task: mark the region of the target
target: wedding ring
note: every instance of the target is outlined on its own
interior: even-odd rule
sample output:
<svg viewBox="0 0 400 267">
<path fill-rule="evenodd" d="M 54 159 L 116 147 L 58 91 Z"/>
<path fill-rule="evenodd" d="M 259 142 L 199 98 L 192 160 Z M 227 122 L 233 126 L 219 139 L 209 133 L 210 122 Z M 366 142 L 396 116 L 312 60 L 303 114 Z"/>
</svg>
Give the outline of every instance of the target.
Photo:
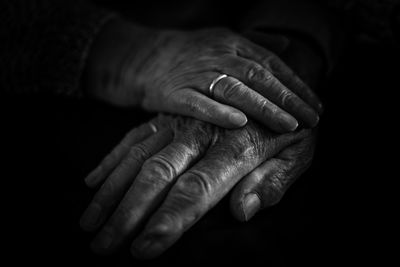
<svg viewBox="0 0 400 267">
<path fill-rule="evenodd" d="M 229 77 L 225 74 L 222 74 L 220 75 L 212 81 L 212 82 L 209 87 L 209 92 L 210 96 L 213 96 L 214 94 L 214 88 L 217 83 L 224 78 Z"/>
</svg>

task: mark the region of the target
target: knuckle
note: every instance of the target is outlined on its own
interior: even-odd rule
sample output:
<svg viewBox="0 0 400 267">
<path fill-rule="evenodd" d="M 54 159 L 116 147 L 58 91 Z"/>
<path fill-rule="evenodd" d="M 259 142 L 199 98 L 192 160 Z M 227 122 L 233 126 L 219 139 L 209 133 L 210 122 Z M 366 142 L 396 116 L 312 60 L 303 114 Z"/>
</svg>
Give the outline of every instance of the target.
<svg viewBox="0 0 400 267">
<path fill-rule="evenodd" d="M 147 147 L 143 144 L 138 144 L 130 148 L 128 155 L 128 159 L 139 162 L 142 162 L 148 157 L 149 153 Z"/>
<path fill-rule="evenodd" d="M 244 90 L 243 86 L 241 82 L 237 81 L 238 82 L 229 82 L 225 83 L 225 85 L 223 89 L 223 96 L 224 98 L 229 100 L 232 99 L 239 97 Z"/>
<path fill-rule="evenodd" d="M 193 170 L 189 170 L 184 178 L 178 181 L 177 185 L 177 190 L 182 194 L 192 199 L 197 200 L 201 200 L 207 198 L 211 193 L 211 187 L 209 175 L 203 172 Z"/>
<path fill-rule="evenodd" d="M 157 235 L 171 235 L 176 233 L 182 230 L 183 229 L 183 225 L 177 212 L 175 208 L 171 207 L 168 208 L 164 207 L 160 212 L 154 219 L 152 223 L 154 223 L 153 224 L 150 231 L 148 231 L 154 233 L 153 234 L 157 233 Z"/>
<path fill-rule="evenodd" d="M 247 81 L 253 82 L 266 81 L 271 80 L 272 77 L 271 74 L 262 67 L 258 65 L 254 65 L 250 67 L 249 67 L 248 71 L 247 69 L 246 78 L 249 80 Z"/>
<path fill-rule="evenodd" d="M 275 105 L 273 104 L 268 100 L 264 98 L 259 103 L 259 107 L 262 114 L 264 114 L 264 116 L 270 116 L 274 118 L 275 118 L 279 111 L 279 108 Z"/>
<path fill-rule="evenodd" d="M 282 106 L 286 106 L 290 104 L 292 104 L 294 95 L 293 94 L 293 93 L 286 89 L 284 89 L 279 93 L 278 100 L 279 98 Z"/>
<path fill-rule="evenodd" d="M 171 182 L 174 177 L 176 177 L 177 173 L 176 169 L 169 160 L 164 157 L 160 155 L 157 155 L 145 161 L 143 165 L 143 170 L 145 170 L 152 173 L 148 176 L 153 178 L 155 177 L 162 182 L 167 183 Z"/>
<path fill-rule="evenodd" d="M 290 76 L 294 74 L 294 72 L 281 60 L 276 56 L 274 56 L 269 59 L 269 66 L 271 70 L 275 73 L 280 73 L 285 74 Z"/>
<path fill-rule="evenodd" d="M 196 113 L 200 110 L 199 105 L 197 98 L 193 96 L 188 96 L 182 99 L 182 104 L 185 109 L 188 110 L 189 113 Z"/>
<path fill-rule="evenodd" d="M 240 141 L 242 145 L 236 145 L 235 148 L 237 157 L 239 157 L 243 160 L 260 156 L 262 152 L 261 151 L 262 146 L 263 142 L 262 142 L 260 134 L 253 130 L 249 128 L 246 128 L 242 137 Z"/>
</svg>

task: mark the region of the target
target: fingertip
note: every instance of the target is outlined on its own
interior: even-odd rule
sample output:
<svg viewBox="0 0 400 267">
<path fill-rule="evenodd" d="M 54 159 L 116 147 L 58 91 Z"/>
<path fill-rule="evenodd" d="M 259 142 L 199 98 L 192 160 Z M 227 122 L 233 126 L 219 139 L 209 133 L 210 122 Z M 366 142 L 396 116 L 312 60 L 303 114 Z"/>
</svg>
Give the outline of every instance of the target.
<svg viewBox="0 0 400 267">
<path fill-rule="evenodd" d="M 229 115 L 229 120 L 234 126 L 239 127 L 243 127 L 247 122 L 248 121 L 246 115 L 240 112 L 234 112 Z"/>
<path fill-rule="evenodd" d="M 261 205 L 261 201 L 257 194 L 255 193 L 248 193 L 244 198 L 242 204 L 242 213 L 243 211 L 245 221 L 249 221 L 258 211 L 259 210 Z"/>
<path fill-rule="evenodd" d="M 292 132 L 296 130 L 298 126 L 299 125 L 297 120 L 292 116 L 286 113 L 283 112 L 278 115 L 279 121 L 279 123 L 282 128 L 284 132 L 287 131 Z"/>
<path fill-rule="evenodd" d="M 246 222 L 253 218 L 256 213 L 260 210 L 261 206 L 261 202 L 260 198 L 257 193 L 252 192 L 248 193 L 245 193 L 241 191 L 237 191 L 236 193 L 232 195 L 231 202 L 231 210 L 232 214 L 235 218 L 241 222 Z M 242 195 L 239 198 L 238 195 Z"/>
<path fill-rule="evenodd" d="M 309 124 L 311 128 L 313 128 L 317 126 L 319 122 L 320 118 L 318 114 L 314 113 L 311 120 L 310 120 Z"/>
<path fill-rule="evenodd" d="M 95 187 L 100 179 L 101 169 L 102 168 L 98 167 L 91 172 L 90 172 L 84 180 L 84 181 L 86 185 L 87 186 L 91 188 Z"/>
<path fill-rule="evenodd" d="M 319 114 L 322 115 L 324 111 L 324 106 L 320 101 L 317 105 L 317 109 Z"/>
<path fill-rule="evenodd" d="M 320 116 L 317 114 L 315 119 L 314 126 L 313 127 L 317 126 L 320 120 Z"/>
<path fill-rule="evenodd" d="M 136 258 L 139 259 L 143 260 L 147 260 L 155 258 L 162 254 L 165 249 L 165 246 L 161 240 L 156 240 L 155 237 L 159 238 L 157 239 L 162 239 L 162 232 L 160 237 L 156 234 L 154 237 L 148 234 L 143 234 L 139 236 L 136 240 L 134 240 L 130 248 L 131 255 Z"/>
</svg>

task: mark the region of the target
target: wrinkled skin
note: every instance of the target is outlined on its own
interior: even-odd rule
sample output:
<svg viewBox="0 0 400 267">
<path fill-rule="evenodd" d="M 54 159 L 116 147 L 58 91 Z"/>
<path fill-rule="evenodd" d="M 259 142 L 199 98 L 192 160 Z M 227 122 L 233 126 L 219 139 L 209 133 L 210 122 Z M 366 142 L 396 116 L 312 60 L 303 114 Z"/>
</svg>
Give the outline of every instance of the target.
<svg viewBox="0 0 400 267">
<path fill-rule="evenodd" d="M 158 256 L 172 245 L 188 229 L 227 194 L 231 189 L 231 207 L 234 216 L 240 220 L 249 220 L 258 210 L 277 203 L 289 186 L 311 163 L 313 148 L 313 135 L 311 130 L 303 130 L 292 133 L 278 135 L 252 121 L 242 128 L 234 130 L 223 129 L 204 122 L 189 118 L 165 116 L 160 115 L 151 122 L 159 129 L 155 133 L 149 122 L 132 130 L 86 179 L 86 183 L 92 187 L 102 184 L 81 219 L 81 225 L 85 230 L 92 231 L 100 230 L 92 244 L 92 249 L 98 253 L 109 253 L 114 251 L 125 242 L 133 241 L 131 249 L 133 255 L 140 258 L 152 258 Z"/>
<path fill-rule="evenodd" d="M 245 125 L 249 116 L 277 132 L 283 133 L 295 130 L 299 123 L 312 127 L 317 124 L 322 106 L 316 95 L 312 91 L 291 69 L 266 47 L 262 47 L 237 34 L 225 29 L 208 29 L 188 32 L 180 31 L 154 31 L 117 21 L 110 24 L 96 43 L 89 61 L 88 75 L 89 85 L 96 97 L 119 106 L 139 106 L 149 111 L 166 112 L 188 116 L 212 123 L 225 128 L 236 128 Z M 213 93 L 209 92 L 210 83 L 223 73 L 229 76 L 216 83 Z"/>
</svg>

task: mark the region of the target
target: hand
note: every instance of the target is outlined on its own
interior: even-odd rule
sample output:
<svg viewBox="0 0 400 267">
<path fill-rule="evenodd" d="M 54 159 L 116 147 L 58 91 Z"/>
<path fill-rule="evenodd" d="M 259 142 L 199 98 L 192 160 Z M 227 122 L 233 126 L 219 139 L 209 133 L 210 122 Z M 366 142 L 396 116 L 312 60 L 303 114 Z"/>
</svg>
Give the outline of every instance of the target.
<svg viewBox="0 0 400 267">
<path fill-rule="evenodd" d="M 275 33 L 271 34 L 270 31 L 262 28 L 256 29 L 248 29 L 242 33 L 247 38 L 253 42 L 263 47 L 268 47 L 282 59 L 300 78 L 313 88 L 316 88 L 320 79 L 324 76 L 324 72 L 326 72 L 326 68 L 322 53 L 318 51 L 311 41 L 306 38 L 302 38 L 293 34 L 286 33 L 285 35 Z M 320 114 L 323 110 L 319 110 Z"/>
<path fill-rule="evenodd" d="M 233 188 L 238 181 L 268 159 L 277 154 L 286 171 L 296 164 L 283 149 L 300 141 L 310 134 L 310 129 L 288 134 L 277 135 L 251 121 L 244 127 L 236 130 L 225 130 L 200 121 L 187 118 L 161 116 L 151 122 L 157 127 L 158 131 L 154 133 L 151 124 L 145 124 L 131 131 L 123 140 L 85 180 L 90 187 L 104 182 L 81 219 L 81 227 L 92 232 L 102 227 L 92 244 L 93 250 L 99 253 L 112 252 L 127 240 L 133 239 L 132 252 L 136 257 L 149 258 L 159 255 L 169 247 L 189 228 Z M 245 178 L 245 185 L 249 185 L 249 190 L 260 190 L 259 185 L 252 183 L 251 175 Z M 243 188 L 240 183 L 236 193 L 242 200 L 241 193 Z M 281 180 L 284 189 L 286 180 Z M 276 175 L 275 168 L 270 172 Z M 287 165 L 283 160 L 287 158 Z M 259 167 L 265 169 L 264 164 Z"/>
<path fill-rule="evenodd" d="M 246 114 L 277 132 L 286 132 L 296 130 L 299 121 L 310 127 L 316 126 L 319 119 L 317 112 L 321 111 L 321 105 L 315 94 L 272 52 L 226 29 L 209 29 L 190 32 L 176 31 L 153 31 L 117 21 L 111 24 L 98 39 L 90 56 L 88 72 L 89 88 L 95 96 L 109 102 L 124 106 L 140 106 L 147 110 L 167 112 L 189 116 L 227 128 L 242 127 L 247 121 Z M 229 76 L 217 82 L 212 93 L 209 92 L 209 86 L 221 73 Z"/>
<path fill-rule="evenodd" d="M 311 133 L 300 141 L 285 148 L 276 155 L 264 162 L 240 181 L 234 188 L 230 198 L 231 210 L 234 216 L 241 221 L 247 221 L 253 217 L 257 212 L 267 207 L 274 205 L 279 202 L 290 185 L 308 168 L 312 161 L 315 145 L 315 133 Z M 287 39 L 282 36 L 273 35 L 260 31 L 250 31 L 245 34 L 252 40 L 263 46 L 274 47 L 274 51 L 278 52 L 288 65 L 295 70 L 298 75 L 309 84 L 316 86 L 318 81 L 321 76 L 323 68 L 323 62 L 321 57 L 311 48 L 309 44 L 300 39 L 290 36 Z M 281 39 L 280 43 L 276 42 Z"/>
<path fill-rule="evenodd" d="M 231 210 L 235 218 L 241 221 L 249 221 L 258 211 L 276 204 L 281 200 L 284 194 L 290 186 L 302 173 L 308 169 L 312 161 L 315 145 L 315 134 L 311 133 L 310 135 L 306 136 L 298 142 L 288 146 L 276 155 L 267 160 L 243 178 L 234 188 L 230 198 Z"/>
</svg>

